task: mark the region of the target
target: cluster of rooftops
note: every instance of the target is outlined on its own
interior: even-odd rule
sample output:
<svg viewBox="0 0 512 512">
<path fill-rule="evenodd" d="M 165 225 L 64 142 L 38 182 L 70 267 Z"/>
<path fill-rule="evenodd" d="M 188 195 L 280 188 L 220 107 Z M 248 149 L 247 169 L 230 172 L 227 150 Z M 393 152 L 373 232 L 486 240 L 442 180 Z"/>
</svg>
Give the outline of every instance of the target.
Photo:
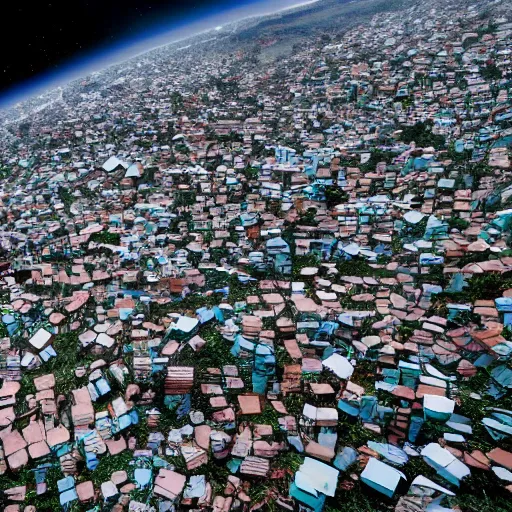
<svg viewBox="0 0 512 512">
<path fill-rule="evenodd" d="M 0 261 L 0 501 L 5 512 L 58 510 L 171 511 L 336 510 L 455 511 L 506 503 L 512 490 L 512 279 L 511 64 L 512 14 L 506 2 L 456 2 L 436 0 L 379 13 L 342 33 L 311 36 L 308 44 L 264 66 L 253 56 L 278 43 L 261 39 L 252 49 L 227 56 L 219 43 L 167 53 L 162 48 L 68 86 L 36 109 L 32 103 L 17 107 L 26 116 L 2 126 Z"/>
</svg>

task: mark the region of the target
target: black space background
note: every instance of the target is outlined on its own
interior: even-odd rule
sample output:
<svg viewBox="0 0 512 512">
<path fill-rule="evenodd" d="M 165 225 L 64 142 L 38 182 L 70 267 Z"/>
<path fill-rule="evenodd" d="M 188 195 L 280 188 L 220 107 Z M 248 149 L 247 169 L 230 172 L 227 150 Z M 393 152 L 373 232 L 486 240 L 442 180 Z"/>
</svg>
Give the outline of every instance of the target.
<svg viewBox="0 0 512 512">
<path fill-rule="evenodd" d="M 4 48 L 0 53 L 0 94 L 11 88 L 36 77 L 42 73 L 57 72 L 73 58 L 77 58 L 84 52 L 93 51 L 138 35 L 149 30 L 153 26 L 168 20 L 170 25 L 187 17 L 193 17 L 195 12 L 199 13 L 210 7 L 215 10 L 252 2 L 231 0 L 121 0 L 52 0 L 48 1 L 28 0 L 3 0 L 1 5 L 3 24 L 3 40 Z"/>
</svg>

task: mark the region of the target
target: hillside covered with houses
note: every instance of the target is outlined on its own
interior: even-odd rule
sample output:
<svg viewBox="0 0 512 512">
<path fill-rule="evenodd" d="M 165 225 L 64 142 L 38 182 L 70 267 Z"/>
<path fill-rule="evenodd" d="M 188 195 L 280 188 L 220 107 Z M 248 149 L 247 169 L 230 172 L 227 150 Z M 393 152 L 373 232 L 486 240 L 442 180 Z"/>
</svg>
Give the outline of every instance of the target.
<svg viewBox="0 0 512 512">
<path fill-rule="evenodd" d="M 304 512 L 502 512 L 512 510 L 512 4 L 505 0 L 356 1 L 342 5 L 330 0 L 233 31 L 154 50 L 18 105 L 0 115 L 0 505 L 5 512 L 197 512 L 299 511 Z"/>
</svg>

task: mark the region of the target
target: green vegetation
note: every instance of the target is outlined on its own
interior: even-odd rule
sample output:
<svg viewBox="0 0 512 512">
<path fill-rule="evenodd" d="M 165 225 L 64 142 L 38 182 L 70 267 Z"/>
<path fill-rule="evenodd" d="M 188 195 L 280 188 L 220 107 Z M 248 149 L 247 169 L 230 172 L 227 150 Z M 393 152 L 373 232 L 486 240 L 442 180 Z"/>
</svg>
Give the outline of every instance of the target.
<svg viewBox="0 0 512 512">
<path fill-rule="evenodd" d="M 386 270 L 385 268 L 373 268 L 365 259 L 356 257 L 349 260 L 341 260 L 336 263 L 336 267 L 341 276 L 377 277 L 395 277 L 395 272 Z"/>
<path fill-rule="evenodd" d="M 359 166 L 361 170 L 366 171 L 366 172 L 375 170 L 378 163 L 383 162 L 387 164 L 391 164 L 393 159 L 396 155 L 389 151 L 385 151 L 378 149 L 371 149 L 370 153 L 370 157 L 368 161 L 363 164 Z"/>
<path fill-rule="evenodd" d="M 453 217 L 453 216 L 447 219 L 449 229 L 457 229 L 462 232 L 470 226 L 470 223 L 467 221 L 458 217 Z"/>
<path fill-rule="evenodd" d="M 35 488 L 35 476 L 34 472 L 26 467 L 17 473 L 2 476 L 0 485 L 2 490 L 21 485 L 27 485 L 27 491 L 24 506 L 32 506 L 36 507 L 37 511 L 56 511 L 61 509 L 58 493 L 57 481 L 64 477 L 58 464 L 49 469 L 46 475 L 47 492 L 41 495 L 37 495 Z M 0 503 L 3 501 L 1 497 Z"/>
<path fill-rule="evenodd" d="M 477 300 L 491 300 L 501 296 L 504 291 L 512 287 L 512 277 L 508 273 L 503 275 L 495 274 L 477 274 L 467 280 L 468 286 L 462 292 L 456 293 L 450 293 L 447 298 L 450 302 L 473 303 Z M 445 292 L 436 296 L 441 300 L 446 296 Z"/>
<path fill-rule="evenodd" d="M 74 201 L 73 197 L 69 189 L 62 186 L 60 186 L 58 190 L 58 195 L 59 199 L 63 202 L 64 208 L 67 214 L 70 214 L 70 209 L 71 205 Z"/>
<path fill-rule="evenodd" d="M 92 234 L 89 240 L 90 241 L 102 244 L 115 245 L 120 245 L 120 235 L 117 233 L 111 233 L 107 231 L 102 231 L 97 233 Z"/>
<path fill-rule="evenodd" d="M 202 329 L 199 335 L 207 342 L 201 350 L 199 357 L 191 350 L 182 350 L 179 355 L 180 364 L 186 366 L 188 365 L 196 367 L 196 371 L 201 371 L 207 368 L 220 368 L 225 365 L 236 364 L 236 359 L 230 353 L 230 345 L 215 328 L 213 325 Z"/>
<path fill-rule="evenodd" d="M 242 170 L 242 174 L 244 175 L 246 179 L 250 181 L 253 180 L 257 180 L 259 177 L 260 171 L 258 168 L 250 167 L 248 166 Z"/>
<path fill-rule="evenodd" d="M 502 72 L 499 67 L 494 64 L 495 63 L 491 63 L 489 64 L 488 64 L 484 67 L 480 68 L 480 73 L 483 78 L 487 80 L 500 80 L 502 77 Z"/>
<path fill-rule="evenodd" d="M 60 394 L 69 395 L 70 391 L 80 385 L 87 384 L 87 378 L 79 379 L 75 376 L 76 368 L 83 366 L 95 360 L 95 357 L 80 350 L 80 345 L 77 332 L 69 332 L 71 333 L 60 334 L 56 336 L 52 344 L 57 354 L 57 356 L 42 364 L 42 366 L 26 375 L 22 385 L 24 385 L 26 390 L 31 392 L 35 391 L 31 382 L 35 377 L 50 373 L 54 373 L 56 381 L 55 392 L 56 396 Z"/>
<path fill-rule="evenodd" d="M 94 471 L 90 471 L 85 468 L 80 472 L 79 481 L 83 481 L 92 480 L 96 487 L 98 487 L 104 482 L 110 480 L 111 475 L 113 472 L 122 470 L 130 472 L 130 462 L 134 455 L 129 451 L 125 451 L 119 454 L 100 457 L 98 465 Z"/>
<path fill-rule="evenodd" d="M 453 504 L 457 505 L 465 512 L 510 512 L 512 509 L 512 505 L 508 496 L 509 492 L 500 485 L 499 481 L 491 471 L 481 471 L 472 468 L 472 475 L 463 481 L 457 493 L 456 497 L 449 499 Z"/>
<path fill-rule="evenodd" d="M 441 135 L 437 135 L 432 132 L 433 122 L 431 119 L 424 122 L 419 122 L 412 126 L 401 126 L 402 133 L 400 139 L 406 143 L 415 142 L 417 147 L 434 147 L 435 149 L 439 149 L 445 146 L 445 138 Z"/>
<path fill-rule="evenodd" d="M 174 203 L 173 208 L 185 206 L 192 206 L 196 201 L 196 193 L 193 191 L 177 191 L 176 194 Z"/>
<path fill-rule="evenodd" d="M 293 257 L 293 262 L 292 275 L 294 280 L 304 280 L 304 276 L 301 276 L 301 269 L 308 267 L 316 267 L 320 264 L 320 260 L 316 255 L 312 254 L 306 254 L 308 255 L 299 256 L 297 255 Z"/>
<path fill-rule="evenodd" d="M 344 203 L 348 201 L 348 194 L 339 187 L 333 186 L 327 186 L 324 191 L 328 208 L 332 208 L 339 204 Z"/>
<path fill-rule="evenodd" d="M 11 169 L 7 167 L 1 167 L 0 165 L 0 179 L 6 179 L 10 177 L 12 173 L 12 169 Z"/>
</svg>

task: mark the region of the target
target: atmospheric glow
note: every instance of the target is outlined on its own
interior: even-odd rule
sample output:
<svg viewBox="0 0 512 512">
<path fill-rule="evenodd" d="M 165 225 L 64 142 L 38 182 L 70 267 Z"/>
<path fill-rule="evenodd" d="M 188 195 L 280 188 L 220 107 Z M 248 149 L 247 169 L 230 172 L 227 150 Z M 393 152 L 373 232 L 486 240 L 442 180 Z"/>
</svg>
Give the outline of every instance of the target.
<svg viewBox="0 0 512 512">
<path fill-rule="evenodd" d="M 214 30 L 219 32 L 226 24 L 255 16 L 267 15 L 294 8 L 314 3 L 321 0 L 314 0 L 303 2 L 295 0 L 262 0 L 243 5 L 241 1 L 236 2 L 232 8 L 220 11 L 214 9 L 204 10 L 193 17 L 184 18 L 170 26 L 168 21 L 149 27 L 135 38 L 125 38 L 115 44 L 84 53 L 60 67 L 59 71 L 39 75 L 10 89 L 0 97 L 0 108 L 8 108 L 16 103 L 30 98 L 78 79 L 156 48 L 181 41 L 202 33 Z"/>
</svg>

